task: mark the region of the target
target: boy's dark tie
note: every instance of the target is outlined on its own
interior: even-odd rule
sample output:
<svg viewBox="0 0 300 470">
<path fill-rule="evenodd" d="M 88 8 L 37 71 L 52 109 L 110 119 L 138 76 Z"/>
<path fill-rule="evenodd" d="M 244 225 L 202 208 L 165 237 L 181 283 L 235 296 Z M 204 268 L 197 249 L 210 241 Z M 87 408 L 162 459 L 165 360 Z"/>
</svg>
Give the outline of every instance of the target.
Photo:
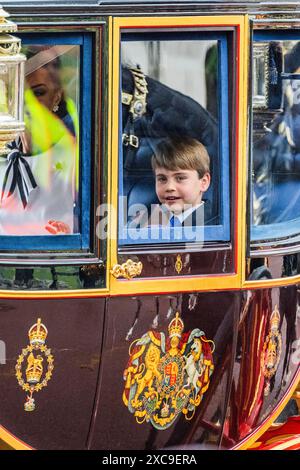
<svg viewBox="0 0 300 470">
<path fill-rule="evenodd" d="M 169 226 L 172 227 L 181 227 L 182 225 L 182 224 L 179 219 L 179 218 L 173 215 L 170 219 L 169 222 Z"/>
</svg>

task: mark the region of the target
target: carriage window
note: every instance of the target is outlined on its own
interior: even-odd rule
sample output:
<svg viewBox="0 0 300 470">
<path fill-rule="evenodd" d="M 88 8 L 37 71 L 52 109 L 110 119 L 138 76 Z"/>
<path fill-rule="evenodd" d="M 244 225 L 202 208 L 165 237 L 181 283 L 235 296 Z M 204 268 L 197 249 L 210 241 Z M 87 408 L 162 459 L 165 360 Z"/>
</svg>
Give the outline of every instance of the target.
<svg viewBox="0 0 300 470">
<path fill-rule="evenodd" d="M 88 131 L 85 134 L 86 143 L 81 143 L 81 122 L 84 115 L 86 126 L 90 119 L 89 101 L 90 85 L 83 77 L 89 73 L 83 66 L 89 62 L 88 39 L 81 35 L 67 35 L 59 39 L 50 35 L 26 35 L 22 36 L 23 52 L 27 58 L 25 65 L 25 103 L 24 112 L 25 130 L 16 141 L 12 143 L 8 154 L 0 157 L 1 208 L 0 215 L 0 245 L 5 249 L 78 249 L 87 248 L 90 240 L 86 224 L 82 225 L 82 214 L 84 209 L 88 208 L 88 199 L 85 193 L 89 182 L 87 178 L 90 156 L 85 155 L 85 168 L 80 164 L 87 151 Z M 84 79 L 85 91 L 81 88 Z"/>
<path fill-rule="evenodd" d="M 228 55 L 226 34 L 190 32 L 179 33 L 162 32 L 158 33 L 123 33 L 121 44 L 121 57 L 122 61 L 120 91 L 122 98 L 122 108 L 120 112 L 121 130 L 119 160 L 119 245 L 179 242 L 229 241 L 230 237 L 229 217 L 230 203 L 228 126 Z"/>
<path fill-rule="evenodd" d="M 292 239 L 296 241 L 300 233 L 299 225 L 300 217 L 300 37 L 299 33 L 282 34 L 267 32 L 256 33 L 254 38 L 253 111 L 253 133 L 252 184 L 252 224 L 251 235 L 252 241 L 282 239 Z"/>
</svg>

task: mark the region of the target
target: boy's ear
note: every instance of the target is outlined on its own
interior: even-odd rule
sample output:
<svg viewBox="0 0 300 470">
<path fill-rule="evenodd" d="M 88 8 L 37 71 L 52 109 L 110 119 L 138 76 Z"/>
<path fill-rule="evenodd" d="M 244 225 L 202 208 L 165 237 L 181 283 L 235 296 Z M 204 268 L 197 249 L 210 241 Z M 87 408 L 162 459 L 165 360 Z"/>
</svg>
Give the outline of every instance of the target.
<svg viewBox="0 0 300 470">
<path fill-rule="evenodd" d="M 210 174 L 208 172 L 204 174 L 200 181 L 200 187 L 202 192 L 205 192 L 209 188 L 211 179 Z"/>
</svg>

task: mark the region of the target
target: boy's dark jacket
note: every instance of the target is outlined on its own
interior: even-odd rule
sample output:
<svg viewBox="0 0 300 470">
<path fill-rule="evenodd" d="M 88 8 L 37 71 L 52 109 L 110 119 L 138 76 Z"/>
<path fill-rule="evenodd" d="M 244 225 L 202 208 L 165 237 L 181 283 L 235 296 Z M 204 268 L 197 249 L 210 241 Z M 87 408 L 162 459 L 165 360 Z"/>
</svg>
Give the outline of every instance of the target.
<svg viewBox="0 0 300 470">
<path fill-rule="evenodd" d="M 147 211 L 142 211 L 134 217 L 129 221 L 129 228 L 146 228 L 151 226 L 157 226 L 168 227 L 170 218 L 172 214 L 171 211 L 169 214 L 163 210 L 161 204 L 152 205 L 152 209 L 151 214 Z M 204 201 L 204 204 L 201 205 L 185 218 L 181 226 L 186 226 L 195 227 L 201 225 L 211 225 L 216 224 L 216 217 L 211 217 L 210 205 L 210 201 Z"/>
</svg>

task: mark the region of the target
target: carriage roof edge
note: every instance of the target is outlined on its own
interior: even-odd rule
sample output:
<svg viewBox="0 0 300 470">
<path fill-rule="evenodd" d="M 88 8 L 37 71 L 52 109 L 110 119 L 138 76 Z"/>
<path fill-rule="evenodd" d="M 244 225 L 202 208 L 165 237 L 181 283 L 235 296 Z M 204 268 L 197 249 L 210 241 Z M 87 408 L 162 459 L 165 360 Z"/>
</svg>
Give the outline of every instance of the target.
<svg viewBox="0 0 300 470">
<path fill-rule="evenodd" d="M 300 4 L 294 1 L 288 0 L 253 0 L 249 1 L 239 0 L 130 0 L 100 0 L 96 1 L 90 0 L 50 0 L 46 3 L 42 3 L 38 0 L 2 0 L 0 5 L 14 17 L 18 18 L 21 23 L 27 21 L 23 14 L 26 12 L 34 17 L 53 14 L 58 11 L 65 16 L 73 12 L 76 16 L 80 15 L 83 18 L 88 16 L 103 15 L 103 16 L 112 15 L 143 16 L 145 10 L 152 15 L 163 15 L 176 10 L 177 15 L 184 14 L 193 15 L 207 13 L 222 15 L 246 13 L 251 14 L 265 14 L 270 15 L 274 18 L 283 14 L 297 15 L 300 11 Z"/>
<path fill-rule="evenodd" d="M 266 5 L 283 5 L 297 7 L 298 2 L 287 0 L 263 0 L 265 1 L 257 0 L 246 1 L 236 0 L 177 0 L 104 0 L 95 1 L 89 0 L 51 0 L 44 4 L 40 4 L 40 0 L 2 0 L 0 6 L 7 8 L 12 7 L 29 6 L 39 6 L 39 8 L 44 9 L 51 7 L 69 7 L 86 6 L 95 7 L 125 5 L 137 5 L 142 4 L 146 5 L 159 4 L 169 5 L 176 4 L 183 4 L 198 5 L 228 4 L 259 5 L 263 6 Z"/>
</svg>

